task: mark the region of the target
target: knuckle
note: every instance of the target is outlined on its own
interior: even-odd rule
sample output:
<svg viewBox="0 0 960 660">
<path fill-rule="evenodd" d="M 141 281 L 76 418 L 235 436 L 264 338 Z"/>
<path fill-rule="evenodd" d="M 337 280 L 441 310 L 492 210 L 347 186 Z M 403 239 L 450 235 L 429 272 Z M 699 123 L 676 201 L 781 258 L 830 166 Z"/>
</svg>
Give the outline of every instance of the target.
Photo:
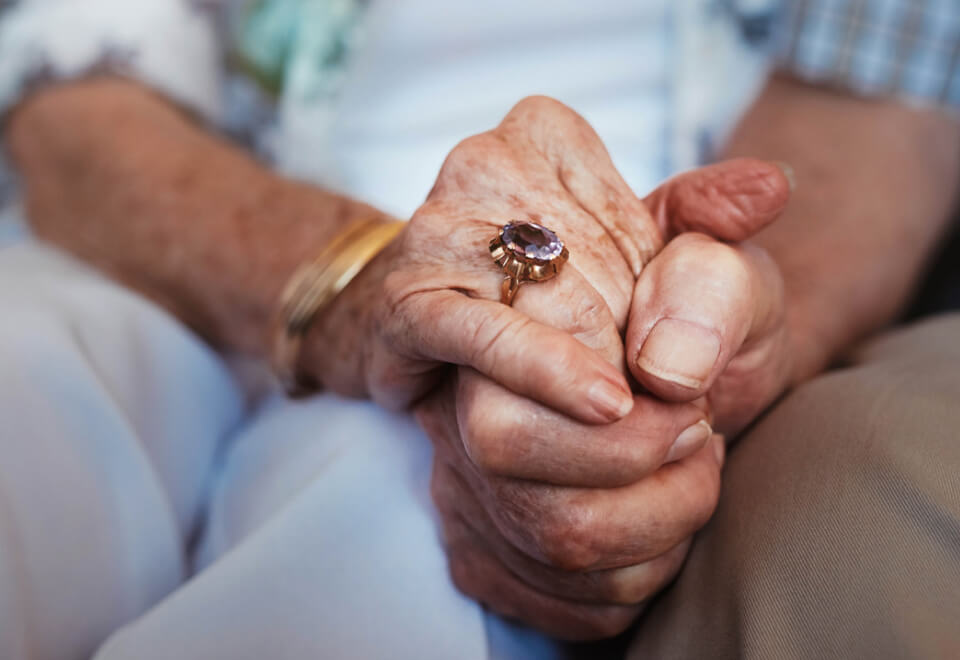
<svg viewBox="0 0 960 660">
<path fill-rule="evenodd" d="M 707 262 L 716 273 L 724 278 L 726 286 L 741 287 L 749 283 L 749 269 L 740 251 L 732 245 L 713 241 L 710 245 L 710 252 Z"/>
<path fill-rule="evenodd" d="M 512 108 L 507 117 L 508 120 L 517 120 L 523 123 L 535 123 L 542 124 L 544 119 L 549 118 L 548 125 L 553 125 L 557 122 L 572 122 L 583 121 L 578 114 L 566 105 L 558 100 L 544 95 L 531 95 L 522 99 Z"/>
<path fill-rule="evenodd" d="M 399 238 L 402 248 L 402 252 L 409 252 L 409 246 L 418 242 L 422 241 L 422 234 L 424 234 L 427 228 L 434 224 L 434 218 L 442 212 L 442 203 L 428 198 L 411 216 Z"/>
<path fill-rule="evenodd" d="M 641 609 L 637 606 L 631 607 L 595 607 L 586 612 L 581 620 L 582 631 L 579 637 L 596 640 L 614 637 L 626 631 L 631 625 L 639 614 Z"/>
<path fill-rule="evenodd" d="M 366 379 L 371 399 L 381 406 L 388 409 L 404 408 L 409 402 L 408 392 L 409 388 L 409 382 L 392 350 L 375 347 L 367 361 L 367 375 Z M 431 421 L 440 421 L 436 416 L 426 414 L 425 418 Z M 431 436 L 432 440 L 436 441 L 439 436 Z M 384 337 L 384 341 L 390 341 L 389 337 Z"/>
<path fill-rule="evenodd" d="M 569 571 L 586 571 L 597 562 L 598 556 L 596 546 L 598 517 L 591 507 L 569 501 L 565 506 L 554 507 L 548 514 L 542 517 L 539 525 L 535 528 L 537 545 L 547 564 L 559 569 Z"/>
<path fill-rule="evenodd" d="M 652 596 L 654 589 L 647 580 L 615 578 L 611 582 L 609 590 L 611 602 L 622 605 L 639 604 Z"/>
<path fill-rule="evenodd" d="M 780 210 L 786 203 L 789 198 L 789 187 L 783 185 L 784 177 L 780 172 L 776 171 L 767 164 L 763 164 L 767 171 L 754 171 L 744 176 L 719 178 L 716 182 L 716 197 L 724 202 L 730 220 L 747 230 L 756 222 L 752 220 L 759 215 L 767 216 Z"/>
<path fill-rule="evenodd" d="M 636 482 L 652 473 L 662 464 L 664 456 L 668 450 L 660 448 L 669 445 L 669 441 L 660 439 L 666 435 L 645 433 L 643 435 L 637 434 L 635 441 L 625 443 L 617 450 L 616 461 L 623 476 L 624 485 Z"/>
<path fill-rule="evenodd" d="M 559 112 L 570 112 L 569 108 L 559 101 L 551 97 L 543 95 L 530 95 L 517 102 L 511 112 L 515 112 L 527 114 L 532 113 Z"/>
<path fill-rule="evenodd" d="M 474 567 L 474 563 L 467 558 L 456 547 L 448 549 L 448 568 L 451 579 L 458 590 L 468 596 L 480 599 L 483 595 L 479 588 L 480 582 L 476 578 Z"/>
<path fill-rule="evenodd" d="M 479 133 L 463 139 L 455 146 L 451 153 L 455 158 L 467 157 L 471 157 L 484 150 L 490 144 L 490 137 L 489 133 Z"/>
<path fill-rule="evenodd" d="M 603 571 L 604 594 L 610 602 L 622 605 L 638 604 L 650 597 L 656 588 L 652 565 L 648 563 Z"/>
<path fill-rule="evenodd" d="M 709 285 L 709 295 L 720 295 L 726 299 L 739 298 L 748 293 L 751 285 L 751 268 L 741 249 L 737 246 L 719 242 L 704 235 L 690 232 L 676 239 L 677 244 L 670 267 L 673 276 L 678 278 L 693 277 Z"/>
<path fill-rule="evenodd" d="M 513 461 L 513 454 L 511 450 L 513 435 L 498 413 L 489 406 L 481 403 L 480 405 L 470 405 L 466 411 L 462 423 L 462 431 L 464 438 L 464 447 L 468 457 L 481 472 L 492 474 L 500 474 L 508 470 Z"/>
<path fill-rule="evenodd" d="M 508 447 L 509 443 L 494 433 L 485 430 L 465 441 L 465 449 L 470 460 L 484 475 L 496 475 L 506 473 L 510 466 L 512 453 Z"/>
<path fill-rule="evenodd" d="M 720 492 L 719 479 L 710 486 L 702 500 L 701 498 L 700 506 L 697 511 L 696 522 L 698 529 L 704 526 L 710 520 L 717 508 L 719 502 Z"/>
<path fill-rule="evenodd" d="M 689 544 L 682 544 L 647 562 L 621 568 L 605 571 L 605 593 L 610 602 L 622 605 L 640 604 L 652 597 L 676 575 L 683 563 Z"/>
<path fill-rule="evenodd" d="M 614 637 L 626 631 L 633 623 L 640 613 L 641 608 L 637 607 L 631 608 L 621 608 L 608 612 L 601 624 L 601 631 L 604 637 Z"/>
<path fill-rule="evenodd" d="M 714 466 L 705 466 L 698 470 L 689 487 L 685 489 L 686 497 L 685 505 L 687 510 L 686 517 L 692 529 L 697 530 L 704 526 L 712 516 L 719 502 L 720 490 L 720 480 L 719 469 Z"/>
<path fill-rule="evenodd" d="M 486 160 L 485 155 L 491 145 L 491 137 L 487 132 L 464 138 L 450 151 L 441 167 L 437 182 L 438 188 L 452 183 L 462 187 L 465 182 L 463 179 L 468 171 L 475 169 Z"/>
<path fill-rule="evenodd" d="M 609 306 L 596 291 L 592 289 L 579 297 L 573 309 L 573 326 L 570 331 L 575 334 L 584 334 L 595 336 L 598 332 L 609 328 L 612 320 Z"/>
<path fill-rule="evenodd" d="M 474 316 L 474 323 L 471 335 L 472 354 L 473 364 L 481 364 L 492 365 L 509 358 L 510 349 L 521 346 L 520 340 L 525 330 L 532 322 L 529 318 L 519 315 L 505 319 L 499 315 L 482 314 Z"/>
<path fill-rule="evenodd" d="M 564 338 L 558 337 L 548 342 L 544 342 L 544 354 L 550 355 L 550 368 L 554 379 L 561 378 L 565 381 L 561 384 L 572 386 L 576 384 L 577 374 L 583 371 L 584 363 L 582 352 L 577 344 Z"/>
<path fill-rule="evenodd" d="M 435 460 L 432 472 L 430 484 L 430 490 L 431 498 L 440 514 L 445 518 L 449 516 L 453 513 L 451 495 L 448 478 L 445 470 Z"/>
</svg>

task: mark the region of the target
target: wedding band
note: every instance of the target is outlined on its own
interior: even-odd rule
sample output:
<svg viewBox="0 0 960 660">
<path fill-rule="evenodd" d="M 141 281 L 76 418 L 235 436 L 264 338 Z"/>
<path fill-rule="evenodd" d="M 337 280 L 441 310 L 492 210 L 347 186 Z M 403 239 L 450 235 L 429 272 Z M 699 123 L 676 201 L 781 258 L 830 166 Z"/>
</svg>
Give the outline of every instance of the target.
<svg viewBox="0 0 960 660">
<path fill-rule="evenodd" d="M 521 284 L 528 282 L 542 282 L 555 277 L 569 258 L 569 252 L 555 232 L 541 225 L 530 222 L 510 222 L 502 227 L 497 235 L 490 243 L 489 248 L 492 257 L 506 275 L 501 286 L 501 303 L 511 306 Z"/>
</svg>

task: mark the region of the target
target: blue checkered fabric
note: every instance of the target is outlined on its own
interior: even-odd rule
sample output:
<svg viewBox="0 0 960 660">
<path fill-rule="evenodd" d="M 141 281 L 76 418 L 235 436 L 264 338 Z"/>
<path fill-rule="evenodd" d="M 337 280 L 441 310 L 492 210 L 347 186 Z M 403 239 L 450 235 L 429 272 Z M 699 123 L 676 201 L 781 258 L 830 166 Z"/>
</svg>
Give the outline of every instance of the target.
<svg viewBox="0 0 960 660">
<path fill-rule="evenodd" d="M 780 23 L 775 32 L 775 61 L 779 67 L 809 81 L 828 84 L 870 96 L 895 96 L 925 104 L 938 105 L 960 110 L 960 0 L 790 0 L 784 3 Z"/>
</svg>

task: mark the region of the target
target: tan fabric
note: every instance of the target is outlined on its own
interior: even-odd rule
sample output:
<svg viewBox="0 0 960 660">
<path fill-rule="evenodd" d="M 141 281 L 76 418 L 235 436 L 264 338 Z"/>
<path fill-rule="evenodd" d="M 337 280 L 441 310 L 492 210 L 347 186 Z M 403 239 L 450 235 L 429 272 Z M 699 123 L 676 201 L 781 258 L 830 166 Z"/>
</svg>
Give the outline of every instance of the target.
<svg viewBox="0 0 960 660">
<path fill-rule="evenodd" d="M 636 659 L 697 659 L 960 658 L 960 316 L 945 316 L 880 337 L 856 352 L 850 367 L 824 375 L 791 394 L 738 443 L 730 454 L 721 501 L 715 517 L 702 532 L 678 581 L 654 603 L 640 626 L 628 657 Z"/>
</svg>

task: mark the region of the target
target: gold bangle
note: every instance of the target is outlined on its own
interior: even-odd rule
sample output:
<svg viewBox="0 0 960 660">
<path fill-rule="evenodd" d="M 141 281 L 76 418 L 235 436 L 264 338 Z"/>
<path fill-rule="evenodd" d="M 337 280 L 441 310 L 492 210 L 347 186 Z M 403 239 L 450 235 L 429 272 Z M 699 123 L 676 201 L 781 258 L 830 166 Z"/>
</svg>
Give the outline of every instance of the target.
<svg viewBox="0 0 960 660">
<path fill-rule="evenodd" d="M 298 366 L 302 341 L 317 317 L 373 258 L 395 238 L 405 223 L 398 221 L 388 221 L 378 218 L 371 218 L 347 228 L 335 237 L 314 261 L 301 265 L 293 274 L 283 290 L 276 320 L 271 360 L 274 372 L 287 392 L 292 395 L 302 394 L 315 387 L 301 375 Z"/>
</svg>

